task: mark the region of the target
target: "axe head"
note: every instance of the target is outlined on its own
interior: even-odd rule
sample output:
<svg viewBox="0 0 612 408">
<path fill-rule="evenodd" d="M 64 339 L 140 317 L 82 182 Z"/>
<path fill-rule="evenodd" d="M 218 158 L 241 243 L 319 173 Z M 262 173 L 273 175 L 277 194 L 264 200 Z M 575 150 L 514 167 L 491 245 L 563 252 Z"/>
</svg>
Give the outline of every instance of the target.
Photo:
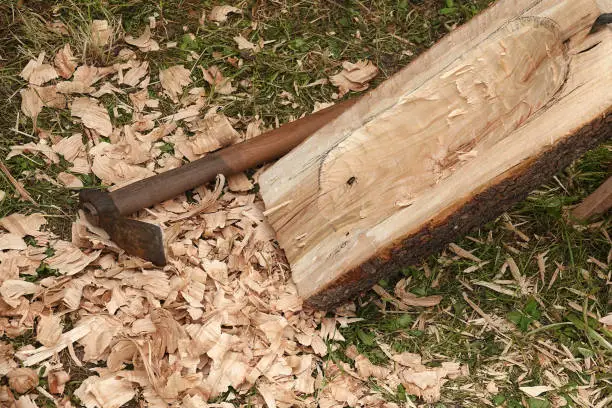
<svg viewBox="0 0 612 408">
<path fill-rule="evenodd" d="M 137 256 L 149 261 L 158 266 L 164 266 L 166 262 L 163 240 L 163 234 L 161 228 L 157 225 L 141 221 L 133 220 L 122 216 L 108 193 L 103 191 L 91 189 L 83 189 L 79 193 L 80 205 L 90 222 L 102 228 L 109 233 L 110 238 L 121 248 L 125 250 L 128 254 Z"/>
</svg>

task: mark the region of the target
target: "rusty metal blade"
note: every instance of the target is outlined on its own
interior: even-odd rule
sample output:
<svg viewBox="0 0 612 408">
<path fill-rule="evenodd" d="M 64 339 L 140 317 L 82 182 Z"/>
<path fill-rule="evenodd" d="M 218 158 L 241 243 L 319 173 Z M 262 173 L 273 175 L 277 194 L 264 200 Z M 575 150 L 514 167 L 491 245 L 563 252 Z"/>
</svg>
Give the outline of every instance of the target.
<svg viewBox="0 0 612 408">
<path fill-rule="evenodd" d="M 125 250 L 128 254 L 137 256 L 149 261 L 158 266 L 162 266 L 166 265 L 166 260 L 163 242 L 163 234 L 161 228 L 157 225 L 141 221 L 134 220 L 122 217 L 113 218 L 112 225 L 102 225 L 109 233 L 113 241 L 121 248 Z"/>
</svg>

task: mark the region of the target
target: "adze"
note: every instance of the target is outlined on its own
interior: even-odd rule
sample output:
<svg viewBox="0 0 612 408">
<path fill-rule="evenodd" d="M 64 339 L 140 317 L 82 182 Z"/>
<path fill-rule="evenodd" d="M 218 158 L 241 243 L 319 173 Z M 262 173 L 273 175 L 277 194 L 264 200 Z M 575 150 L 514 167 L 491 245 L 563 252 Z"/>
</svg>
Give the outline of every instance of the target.
<svg viewBox="0 0 612 408">
<path fill-rule="evenodd" d="M 228 175 L 235 174 L 283 156 L 324 125 L 333 120 L 355 103 L 358 97 L 337 104 L 287 124 L 256 137 L 209 154 L 204 157 L 172 170 L 144 179 L 111 192 L 93 189 L 80 190 L 80 206 L 84 211 L 89 221 L 107 231 L 114 242 L 129 254 L 138 256 L 159 266 L 166 265 L 166 260 L 161 227 L 157 225 L 127 218 L 131 214 L 142 209 L 172 198 L 188 190 L 204 184 L 216 178 L 218 174 Z"/>
</svg>

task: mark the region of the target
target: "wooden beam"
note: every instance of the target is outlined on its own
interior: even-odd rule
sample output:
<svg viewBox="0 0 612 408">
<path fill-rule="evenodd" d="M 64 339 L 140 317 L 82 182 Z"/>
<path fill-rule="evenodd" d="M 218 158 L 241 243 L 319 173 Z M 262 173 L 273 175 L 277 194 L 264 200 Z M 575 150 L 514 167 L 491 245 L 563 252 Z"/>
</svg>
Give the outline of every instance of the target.
<svg viewBox="0 0 612 408">
<path fill-rule="evenodd" d="M 381 278 L 417 261 L 463 234 L 500 214 L 576 157 L 611 134 L 612 78 L 612 31 L 608 28 L 588 36 L 592 24 L 610 1 L 578 0 L 502 0 L 447 36 L 404 69 L 364 96 L 358 103 L 267 170 L 260 178 L 261 193 L 268 209 L 288 202 L 268 217 L 291 265 L 293 279 L 302 297 L 313 307 L 328 308 L 373 285 Z"/>
</svg>

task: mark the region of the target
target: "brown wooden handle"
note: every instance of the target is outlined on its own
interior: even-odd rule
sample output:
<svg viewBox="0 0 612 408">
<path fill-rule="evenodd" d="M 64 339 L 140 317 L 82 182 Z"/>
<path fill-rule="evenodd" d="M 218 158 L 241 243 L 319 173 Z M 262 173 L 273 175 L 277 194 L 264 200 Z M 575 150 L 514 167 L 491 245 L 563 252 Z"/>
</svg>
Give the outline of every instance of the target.
<svg viewBox="0 0 612 408">
<path fill-rule="evenodd" d="M 334 105 L 248 140 L 225 148 L 192 162 L 175 169 L 144 179 L 111 192 L 110 196 L 118 209 L 121 215 L 127 215 L 142 209 L 172 198 L 184 192 L 213 180 L 218 174 L 231 175 L 278 158 L 286 154 L 323 126 L 337 117 L 353 105 L 359 98 L 354 98 Z"/>
</svg>

